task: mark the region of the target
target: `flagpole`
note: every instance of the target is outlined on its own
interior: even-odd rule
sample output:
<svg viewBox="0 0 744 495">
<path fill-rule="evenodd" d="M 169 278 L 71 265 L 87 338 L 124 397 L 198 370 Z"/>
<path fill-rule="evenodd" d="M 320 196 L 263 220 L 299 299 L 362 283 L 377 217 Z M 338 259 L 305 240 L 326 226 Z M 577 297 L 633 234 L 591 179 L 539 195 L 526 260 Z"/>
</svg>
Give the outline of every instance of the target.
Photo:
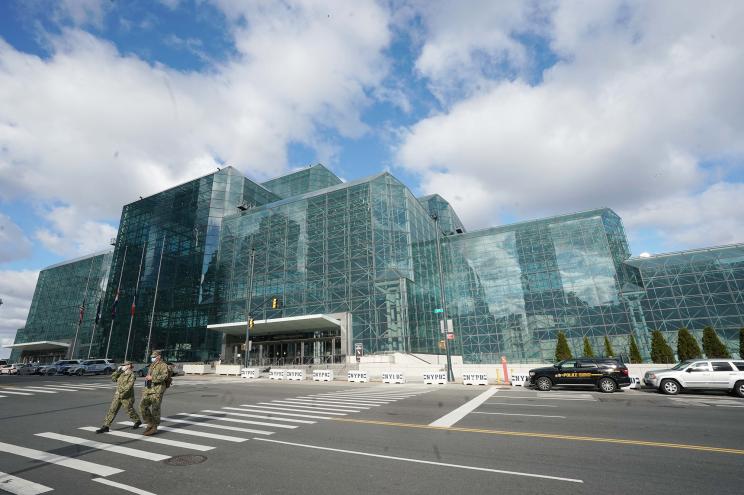
<svg viewBox="0 0 744 495">
<path fill-rule="evenodd" d="M 93 343 L 95 333 L 100 316 L 101 303 L 100 294 L 99 295 L 99 301 L 96 312 L 96 316 L 93 321 L 92 331 L 89 345 L 89 349 L 87 359 L 91 358 L 92 345 Z M 99 288 L 100 291 L 100 285 Z"/>
<path fill-rule="evenodd" d="M 82 323 L 85 308 L 85 304 L 87 297 L 87 293 L 89 285 L 90 278 L 92 271 L 94 258 L 92 258 L 91 261 L 88 275 L 87 276 L 86 284 L 84 292 L 84 297 L 83 302 L 80 308 L 80 312 L 79 319 L 76 330 L 72 345 L 70 349 L 69 355 L 68 359 L 74 359 L 75 351 L 78 339 L 79 333 Z"/>
<path fill-rule="evenodd" d="M 132 304 L 130 314 L 130 321 L 126 344 L 124 357 L 124 361 L 126 361 L 128 356 L 128 352 L 132 328 L 135 310 L 136 297 L 137 297 L 140 280 L 141 271 L 147 245 L 146 241 L 143 246 L 140 264 L 139 266 L 137 280 L 134 295 L 133 293 Z"/>
<path fill-rule="evenodd" d="M 106 359 L 108 359 L 109 352 L 114 322 L 115 316 L 115 305 L 112 312 L 112 318 L 108 338 L 105 356 Z M 122 266 L 118 283 L 116 295 L 115 297 L 118 298 L 119 293 L 121 285 L 128 247 L 128 245 L 125 245 L 125 250 L 123 258 Z M 115 304 L 116 304 L 117 299 L 115 299 Z"/>
<path fill-rule="evenodd" d="M 155 310 L 158 292 L 159 285 L 159 281 L 161 270 L 162 262 L 164 251 L 164 247 L 166 239 L 165 233 L 164 235 L 161 248 L 161 253 L 158 268 L 155 290 L 152 307 L 151 314 L 145 357 L 145 362 L 146 362 L 150 352 L 151 338 Z"/>
</svg>

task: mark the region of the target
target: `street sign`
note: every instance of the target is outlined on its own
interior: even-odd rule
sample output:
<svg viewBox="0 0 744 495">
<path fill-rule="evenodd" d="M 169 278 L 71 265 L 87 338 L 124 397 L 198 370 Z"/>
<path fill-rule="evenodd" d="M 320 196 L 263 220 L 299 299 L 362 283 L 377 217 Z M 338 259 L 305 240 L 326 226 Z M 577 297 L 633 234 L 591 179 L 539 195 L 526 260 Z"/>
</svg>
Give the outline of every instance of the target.
<svg viewBox="0 0 744 495">
<path fill-rule="evenodd" d="M 445 311 L 441 308 L 436 308 L 435 310 L 434 308 L 434 313 L 437 314 L 443 313 Z"/>
<path fill-rule="evenodd" d="M 361 357 L 363 356 L 363 344 L 361 343 L 355 343 L 355 353 L 356 361 L 359 362 L 361 361 Z"/>
<path fill-rule="evenodd" d="M 448 333 L 447 336 L 447 340 L 454 340 L 455 338 L 455 334 L 453 333 Z"/>
<path fill-rule="evenodd" d="M 448 318 L 447 323 L 447 329 L 446 329 L 449 333 L 453 331 L 453 320 Z M 445 332 L 446 334 L 444 323 L 444 320 L 440 320 L 440 333 L 444 334 Z"/>
</svg>

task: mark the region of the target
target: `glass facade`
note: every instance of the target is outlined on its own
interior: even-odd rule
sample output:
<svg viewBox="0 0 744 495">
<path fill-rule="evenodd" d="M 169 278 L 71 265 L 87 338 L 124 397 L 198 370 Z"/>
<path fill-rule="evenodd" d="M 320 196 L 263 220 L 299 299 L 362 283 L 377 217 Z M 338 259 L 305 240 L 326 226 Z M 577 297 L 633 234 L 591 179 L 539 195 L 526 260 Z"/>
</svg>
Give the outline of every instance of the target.
<svg viewBox="0 0 744 495">
<path fill-rule="evenodd" d="M 62 342 L 72 344 L 79 324 L 78 340 L 74 350 L 74 357 L 88 357 L 93 332 L 100 332 L 100 325 L 95 325 L 97 306 L 103 299 L 107 284 L 112 257 L 112 252 L 105 252 L 50 266 L 40 272 L 25 327 L 16 333 L 15 344 L 44 341 Z M 29 358 L 47 361 L 66 357 L 67 352 L 64 348 L 52 351 L 47 351 Z M 19 361 L 23 352 L 27 358 L 28 353 L 18 349 L 13 349 L 10 360 Z M 80 306 L 84 306 L 82 322 L 80 318 Z"/>
<path fill-rule="evenodd" d="M 438 194 L 416 198 L 407 187 L 388 173 L 345 183 L 321 165 L 317 165 L 258 185 L 229 167 L 124 206 L 114 250 L 42 270 L 26 326 L 17 333 L 16 343 L 48 340 L 72 342 L 83 300 L 87 306 L 74 356 L 87 357 L 89 349 L 94 357 L 145 359 L 148 348 L 163 349 L 170 361 L 212 361 L 231 346 L 233 358 L 241 351 L 241 336 L 206 327 L 246 322 L 248 311 L 253 319 L 264 322 L 295 317 L 312 318 L 315 326 L 255 336 L 267 358 L 282 358 L 289 353 L 345 359 L 359 343 L 367 353 L 393 352 L 440 353 L 440 268 L 436 247 L 439 241 L 447 307 L 454 329 L 453 349 L 467 363 L 493 363 L 505 356 L 512 362 L 552 361 L 557 332 L 564 331 L 574 354 L 580 356 L 586 336 L 599 354 L 607 336 L 617 352 L 627 353 L 630 335 L 634 335 L 644 358 L 649 356 L 649 327 L 673 334 L 681 325 L 698 332 L 709 324 L 731 343 L 744 323 L 744 245 L 631 259 L 621 219 L 609 208 L 468 232 L 449 203 Z M 90 309 L 101 300 L 103 321 L 94 326 L 95 310 Z M 342 328 L 316 315 L 344 318 Z"/>
<path fill-rule="evenodd" d="M 454 321 L 455 333 L 461 335 L 461 351 L 465 362 L 497 362 L 503 354 L 513 361 L 548 361 L 553 360 L 557 331 L 565 332 L 574 355 L 581 355 L 584 336 L 588 337 L 594 349 L 601 352 L 606 335 L 617 351 L 627 350 L 629 336 L 636 328 L 621 289 L 626 283 L 628 269 L 622 269 L 622 260 L 628 257 L 629 252 L 619 217 L 608 208 L 583 213 L 527 222 L 443 238 L 447 253 L 448 305 Z"/>
<path fill-rule="evenodd" d="M 744 244 L 738 244 L 676 253 L 662 254 L 645 258 L 635 257 L 625 262 L 640 271 L 646 293 L 641 302 L 649 329 L 657 329 L 663 332 L 670 345 L 676 346 L 678 330 L 683 327 L 689 328 L 700 341 L 704 327 L 712 326 L 734 355 L 738 354 L 738 332 L 744 325 Z"/>
</svg>

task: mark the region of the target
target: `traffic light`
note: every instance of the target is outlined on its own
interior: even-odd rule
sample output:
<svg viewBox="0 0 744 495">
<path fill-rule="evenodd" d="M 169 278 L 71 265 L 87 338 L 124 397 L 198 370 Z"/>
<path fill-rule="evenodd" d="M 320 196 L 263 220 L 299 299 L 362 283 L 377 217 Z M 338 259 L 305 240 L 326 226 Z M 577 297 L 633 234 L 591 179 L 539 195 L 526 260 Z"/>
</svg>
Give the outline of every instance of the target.
<svg viewBox="0 0 744 495">
<path fill-rule="evenodd" d="M 254 327 L 254 319 L 250 317 L 248 323 L 249 329 L 253 329 Z"/>
<path fill-rule="evenodd" d="M 280 306 L 280 301 L 278 297 L 272 297 L 271 304 L 271 308 L 274 309 L 278 309 Z"/>
</svg>

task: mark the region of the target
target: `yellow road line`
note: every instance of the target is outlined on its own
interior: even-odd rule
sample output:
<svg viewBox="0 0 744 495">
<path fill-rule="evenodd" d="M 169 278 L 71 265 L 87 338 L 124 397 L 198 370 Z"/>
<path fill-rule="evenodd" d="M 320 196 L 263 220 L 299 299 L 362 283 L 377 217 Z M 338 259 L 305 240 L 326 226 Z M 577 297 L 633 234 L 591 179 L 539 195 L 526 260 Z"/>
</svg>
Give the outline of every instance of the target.
<svg viewBox="0 0 744 495">
<path fill-rule="evenodd" d="M 625 439 L 567 435 L 533 432 L 525 432 L 471 428 L 455 427 L 441 427 L 422 424 L 416 424 L 344 418 L 330 418 L 334 421 L 406 428 L 426 429 L 475 433 L 482 433 L 495 435 L 542 438 L 561 440 L 594 442 L 668 448 L 692 450 L 710 452 L 744 455 L 744 450 L 728 448 L 672 443 Z"/>
</svg>

